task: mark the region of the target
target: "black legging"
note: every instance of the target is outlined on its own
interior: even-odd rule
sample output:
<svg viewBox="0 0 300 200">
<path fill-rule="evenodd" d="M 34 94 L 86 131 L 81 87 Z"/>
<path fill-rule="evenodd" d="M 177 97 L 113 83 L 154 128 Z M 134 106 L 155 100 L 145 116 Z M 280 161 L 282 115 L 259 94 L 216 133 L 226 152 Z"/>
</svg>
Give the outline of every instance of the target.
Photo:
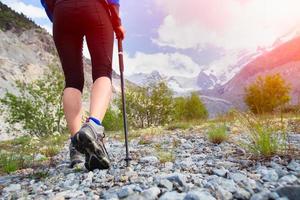
<svg viewBox="0 0 300 200">
<path fill-rule="evenodd" d="M 114 40 L 112 23 L 105 7 L 101 2 L 103 0 L 57 0 L 54 8 L 53 31 L 53 35 L 55 43 L 62 65 L 65 77 L 65 88 L 69 87 L 76 88 L 82 92 L 84 84 L 83 59 L 82 53 L 83 49 L 83 37 L 86 36 L 87 45 L 91 56 L 92 66 L 92 74 L 93 82 L 100 77 L 105 76 L 109 77 L 111 80 L 112 72 L 112 65 L 113 43 Z"/>
</svg>

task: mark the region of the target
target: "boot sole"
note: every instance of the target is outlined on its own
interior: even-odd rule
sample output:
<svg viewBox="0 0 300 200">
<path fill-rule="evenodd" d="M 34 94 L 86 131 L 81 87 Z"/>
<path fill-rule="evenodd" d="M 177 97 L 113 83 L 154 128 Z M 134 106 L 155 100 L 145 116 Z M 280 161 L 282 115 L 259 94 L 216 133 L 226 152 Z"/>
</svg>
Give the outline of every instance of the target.
<svg viewBox="0 0 300 200">
<path fill-rule="evenodd" d="M 77 151 L 81 153 L 85 154 L 86 159 L 85 166 L 89 171 L 91 171 L 95 169 L 108 169 L 110 166 L 110 162 L 106 156 L 103 147 L 100 145 L 93 139 L 83 132 L 79 132 L 76 134 L 76 138 L 72 141 Z"/>
</svg>

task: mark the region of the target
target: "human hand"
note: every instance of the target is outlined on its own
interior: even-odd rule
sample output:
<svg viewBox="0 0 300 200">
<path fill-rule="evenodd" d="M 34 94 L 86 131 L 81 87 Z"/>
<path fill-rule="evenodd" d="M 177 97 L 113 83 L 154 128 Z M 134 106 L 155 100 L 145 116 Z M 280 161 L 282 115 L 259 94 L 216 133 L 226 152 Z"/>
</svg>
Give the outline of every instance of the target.
<svg viewBox="0 0 300 200">
<path fill-rule="evenodd" d="M 123 40 L 125 38 L 125 34 L 126 32 L 123 26 L 122 25 L 117 27 L 116 27 L 114 31 L 115 31 L 117 39 L 119 39 Z"/>
</svg>

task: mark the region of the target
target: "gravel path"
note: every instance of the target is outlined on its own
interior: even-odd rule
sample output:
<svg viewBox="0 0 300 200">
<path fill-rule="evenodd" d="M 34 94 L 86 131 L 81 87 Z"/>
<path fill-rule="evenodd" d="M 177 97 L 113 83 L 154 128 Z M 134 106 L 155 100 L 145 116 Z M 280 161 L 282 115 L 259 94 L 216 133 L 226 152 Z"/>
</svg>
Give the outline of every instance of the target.
<svg viewBox="0 0 300 200">
<path fill-rule="evenodd" d="M 68 168 L 68 143 L 64 149 L 55 159 L 57 165 L 43 170 L 48 172 L 48 177 L 40 179 L 25 176 L 33 171 L 29 169 L 21 171 L 15 175 L 0 177 L 1 193 L 0 199 L 103 199 L 130 199 L 137 200 L 141 199 L 180 200 L 246 199 L 257 200 L 274 199 L 278 200 L 295 199 L 300 199 L 300 161 L 283 159 L 275 157 L 268 161 L 255 161 L 249 159 L 249 155 L 243 149 L 231 142 L 225 142 L 219 145 L 215 145 L 209 142 L 202 134 L 193 132 L 188 135 L 178 131 L 173 131 L 173 133 L 141 140 L 135 139 L 130 142 L 130 148 L 132 160 L 130 168 L 124 168 L 124 144 L 111 138 L 107 138 L 107 145 L 113 165 L 110 170 L 88 172 L 81 165 L 74 169 Z M 160 163 L 161 159 L 166 163 Z"/>
</svg>

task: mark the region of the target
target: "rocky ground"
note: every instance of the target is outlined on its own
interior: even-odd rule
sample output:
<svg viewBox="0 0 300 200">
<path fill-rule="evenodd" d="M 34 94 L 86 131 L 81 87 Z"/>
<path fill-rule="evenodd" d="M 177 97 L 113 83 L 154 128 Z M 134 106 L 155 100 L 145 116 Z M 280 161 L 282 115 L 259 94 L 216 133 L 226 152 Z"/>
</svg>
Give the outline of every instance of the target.
<svg viewBox="0 0 300 200">
<path fill-rule="evenodd" d="M 107 145 L 112 161 L 112 168 L 107 170 L 88 172 L 79 166 L 75 169 L 68 168 L 68 143 L 60 154 L 54 159 L 56 164 L 49 168 L 24 170 L 13 175 L 0 177 L 1 199 L 119 199 L 137 199 L 184 200 L 243 199 L 259 200 L 272 199 L 280 200 L 293 199 L 300 199 L 300 162 L 292 154 L 290 159 L 275 157 L 268 161 L 261 161 L 250 159 L 248 154 L 231 140 L 218 145 L 210 143 L 203 134 L 191 131 L 189 135 L 180 131 L 174 131 L 170 133 L 152 138 L 134 139 L 130 142 L 130 148 L 132 160 L 130 168 L 126 168 L 123 160 L 124 156 L 124 144 L 112 138 L 107 138 Z M 33 172 L 36 176 L 27 176 Z"/>
</svg>

